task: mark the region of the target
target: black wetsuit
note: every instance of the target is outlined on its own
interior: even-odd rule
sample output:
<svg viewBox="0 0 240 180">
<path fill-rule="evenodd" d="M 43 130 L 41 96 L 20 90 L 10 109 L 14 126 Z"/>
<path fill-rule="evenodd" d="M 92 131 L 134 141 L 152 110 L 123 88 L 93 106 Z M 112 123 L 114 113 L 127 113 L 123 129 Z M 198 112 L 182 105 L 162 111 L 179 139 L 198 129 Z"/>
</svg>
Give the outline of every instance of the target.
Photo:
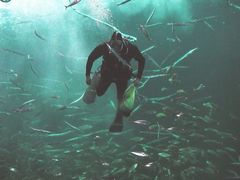
<svg viewBox="0 0 240 180">
<path fill-rule="evenodd" d="M 107 42 L 97 46 L 91 53 L 88 58 L 87 64 L 86 67 L 86 76 L 89 76 L 94 61 L 100 57 L 103 56 L 103 60 L 101 68 L 101 78 L 99 84 L 96 89 L 98 97 L 104 94 L 112 82 L 116 82 L 117 92 L 117 97 L 119 101 L 122 99 L 124 92 L 126 89 L 128 85 L 128 81 L 131 77 L 132 76 L 132 72 L 123 68 L 122 63 L 120 63 L 116 56 L 112 53 L 106 43 L 109 43 Z M 138 71 L 136 77 L 140 79 L 142 75 L 145 63 L 145 60 L 141 53 L 137 47 L 126 40 L 123 41 L 125 45 L 122 50 L 119 54 L 129 65 L 132 58 L 133 58 L 138 61 Z"/>
</svg>

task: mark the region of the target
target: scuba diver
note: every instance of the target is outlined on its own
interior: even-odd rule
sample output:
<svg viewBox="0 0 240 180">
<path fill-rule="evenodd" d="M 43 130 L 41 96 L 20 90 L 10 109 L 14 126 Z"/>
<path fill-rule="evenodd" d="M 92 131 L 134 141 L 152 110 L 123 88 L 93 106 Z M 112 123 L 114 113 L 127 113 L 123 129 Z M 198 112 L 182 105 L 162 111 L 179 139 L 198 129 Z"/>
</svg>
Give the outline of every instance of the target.
<svg viewBox="0 0 240 180">
<path fill-rule="evenodd" d="M 87 61 L 86 68 L 86 83 L 91 87 L 88 93 L 92 93 L 98 96 L 102 96 L 107 90 L 111 83 L 115 83 L 117 90 L 117 98 L 118 102 L 116 115 L 114 120 L 109 129 L 110 132 L 121 132 L 123 128 L 123 116 L 129 117 L 130 113 L 125 113 L 119 108 L 121 101 L 122 103 L 124 93 L 128 86 L 128 82 L 133 75 L 130 61 L 133 57 L 138 63 L 138 69 L 137 73 L 133 82 L 135 86 L 139 84 L 143 71 L 145 64 L 145 59 L 139 50 L 138 47 L 129 42 L 127 39 L 123 38 L 120 32 L 115 31 L 112 36 L 109 42 L 105 42 L 97 46 L 90 54 Z M 99 71 L 95 72 L 93 78 L 90 77 L 91 68 L 95 60 L 102 56 L 103 58 L 102 64 Z M 88 104 L 94 102 L 95 98 L 94 98 L 88 102 L 87 97 L 83 97 L 84 102 Z M 87 94 L 87 90 L 85 93 Z"/>
</svg>

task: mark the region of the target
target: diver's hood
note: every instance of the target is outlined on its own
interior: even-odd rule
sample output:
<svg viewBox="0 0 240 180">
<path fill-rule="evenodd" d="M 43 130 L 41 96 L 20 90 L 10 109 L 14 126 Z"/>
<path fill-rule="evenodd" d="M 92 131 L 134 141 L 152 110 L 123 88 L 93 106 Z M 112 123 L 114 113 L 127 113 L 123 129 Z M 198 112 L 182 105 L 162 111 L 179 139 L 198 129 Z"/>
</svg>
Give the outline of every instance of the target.
<svg viewBox="0 0 240 180">
<path fill-rule="evenodd" d="M 121 46 L 118 52 L 123 55 L 127 54 L 128 52 L 129 41 L 127 39 L 123 38 L 122 37 L 121 33 L 119 32 L 117 32 L 115 31 L 112 36 L 111 39 L 108 44 L 113 48 L 113 41 L 116 40 L 120 40 L 122 42 L 121 45 Z"/>
</svg>

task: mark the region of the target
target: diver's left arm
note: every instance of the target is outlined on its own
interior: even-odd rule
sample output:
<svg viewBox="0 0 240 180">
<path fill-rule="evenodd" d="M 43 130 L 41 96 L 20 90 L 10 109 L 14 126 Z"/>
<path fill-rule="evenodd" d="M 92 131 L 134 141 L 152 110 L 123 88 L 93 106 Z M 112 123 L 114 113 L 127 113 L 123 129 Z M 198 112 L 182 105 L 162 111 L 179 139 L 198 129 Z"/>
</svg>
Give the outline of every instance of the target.
<svg viewBox="0 0 240 180">
<path fill-rule="evenodd" d="M 100 45 L 98 46 L 92 51 L 88 57 L 87 63 L 86 66 L 86 76 L 90 76 L 91 69 L 93 64 L 95 60 L 99 58 L 99 57 L 103 55 L 103 45 Z"/>
<path fill-rule="evenodd" d="M 136 78 L 136 83 L 139 83 L 141 79 L 145 65 L 145 59 L 137 47 L 135 45 L 135 54 L 134 59 L 138 61 L 138 70 Z"/>
<path fill-rule="evenodd" d="M 86 80 L 87 84 L 90 84 L 91 80 L 90 74 L 94 61 L 104 54 L 104 53 L 106 49 L 106 45 L 105 44 L 101 44 L 97 46 L 90 54 L 87 61 L 86 68 Z"/>
</svg>

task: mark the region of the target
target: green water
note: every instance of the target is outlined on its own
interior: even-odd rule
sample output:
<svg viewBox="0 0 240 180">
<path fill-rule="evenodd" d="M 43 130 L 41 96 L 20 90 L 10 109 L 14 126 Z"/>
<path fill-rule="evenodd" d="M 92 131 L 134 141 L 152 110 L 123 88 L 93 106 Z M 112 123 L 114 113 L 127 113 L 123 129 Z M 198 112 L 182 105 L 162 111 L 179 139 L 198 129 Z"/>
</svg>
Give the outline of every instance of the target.
<svg viewBox="0 0 240 180">
<path fill-rule="evenodd" d="M 0 180 L 15 180 L 94 179 L 175 180 L 201 180 L 240 179 L 239 125 L 240 57 L 239 49 L 240 45 L 240 2 L 236 0 L 229 1 L 215 0 L 132 0 L 121 5 L 121 0 L 83 0 L 71 7 L 64 9 L 70 2 L 66 0 L 12 0 L 6 3 L 1 0 L 0 5 L 0 169 Z M 86 105 L 80 98 L 86 89 L 85 76 L 87 58 L 93 49 L 99 44 L 109 40 L 114 30 L 118 30 L 141 50 L 146 60 L 143 76 L 138 87 L 134 110 L 129 117 L 124 119 L 124 127 L 121 133 L 109 133 L 109 127 L 114 118 L 116 109 L 116 88 L 113 84 L 104 95 L 97 98 L 94 104 Z M 97 69 L 102 61 L 100 57 L 94 64 L 92 71 Z M 133 69 L 137 69 L 137 61 L 131 60 Z"/>
</svg>

